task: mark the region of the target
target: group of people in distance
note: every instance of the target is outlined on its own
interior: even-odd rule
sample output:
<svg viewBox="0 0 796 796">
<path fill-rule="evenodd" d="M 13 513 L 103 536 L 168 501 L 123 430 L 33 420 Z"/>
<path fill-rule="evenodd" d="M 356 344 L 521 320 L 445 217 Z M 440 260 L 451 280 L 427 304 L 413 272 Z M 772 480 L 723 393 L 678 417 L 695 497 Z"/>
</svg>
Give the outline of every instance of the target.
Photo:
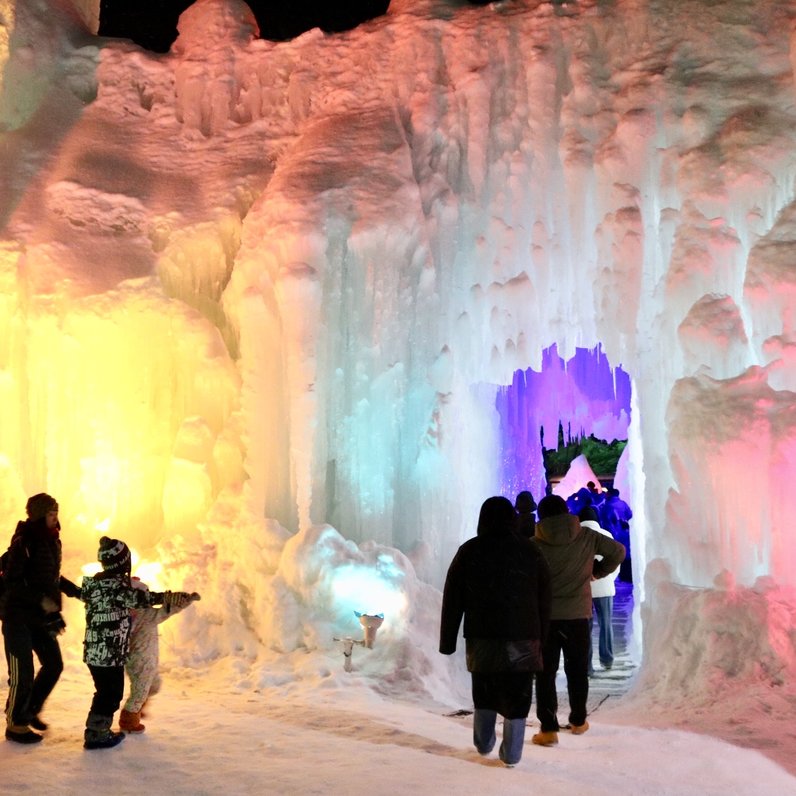
<svg viewBox="0 0 796 796">
<path fill-rule="evenodd" d="M 6 705 L 6 740 L 24 744 L 40 743 L 48 726 L 40 717 L 45 703 L 62 673 L 63 663 L 58 637 L 66 628 L 61 612 L 63 594 L 80 600 L 85 604 L 86 624 L 83 659 L 91 674 L 95 689 L 84 731 L 84 748 L 97 749 L 115 747 L 128 732 L 139 733 L 146 729 L 140 720 L 145 701 L 159 690 L 157 625 L 201 597 L 196 593 L 151 591 L 131 574 L 131 552 L 123 541 L 103 536 L 99 541 L 98 559 L 103 569 L 93 576 L 84 576 L 80 587 L 60 574 L 62 555 L 57 501 L 45 492 L 29 497 L 26 507 L 27 519 L 18 523 L 7 552 L 2 557 L 0 617 L 9 676 L 9 689 Z M 111 728 L 124 694 L 125 668 L 130 680 L 130 693 L 119 720 L 120 732 Z M 34 672 L 34 652 L 41 666 Z"/>
<path fill-rule="evenodd" d="M 562 728 L 577 736 L 588 731 L 587 708 L 591 662 L 592 583 L 614 575 L 625 557 L 625 546 L 593 526 L 593 520 L 583 520 L 571 513 L 564 498 L 550 493 L 536 505 L 529 492 L 517 496 L 516 507 L 506 497 L 489 497 L 481 507 L 476 536 L 463 543 L 450 563 L 443 591 L 439 651 L 444 654 L 455 653 L 462 619 L 467 668 L 471 675 L 474 710 L 473 742 L 480 755 L 489 755 L 497 742 L 495 730 L 498 713 L 504 718 L 499 758 L 507 767 L 514 767 L 522 757 L 526 720 L 531 708 L 534 678 L 536 682 L 536 714 L 542 728 L 532 738 L 534 745 L 555 746 Z M 569 718 L 563 728 L 559 723 L 556 678 L 562 652 L 569 699 Z"/>
</svg>

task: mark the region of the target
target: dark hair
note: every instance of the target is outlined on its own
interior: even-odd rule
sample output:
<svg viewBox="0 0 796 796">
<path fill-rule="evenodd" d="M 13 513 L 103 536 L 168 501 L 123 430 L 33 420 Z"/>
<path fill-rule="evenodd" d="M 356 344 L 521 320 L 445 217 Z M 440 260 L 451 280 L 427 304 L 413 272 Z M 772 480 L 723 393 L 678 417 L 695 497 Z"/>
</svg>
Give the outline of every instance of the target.
<svg viewBox="0 0 796 796">
<path fill-rule="evenodd" d="M 586 506 L 580 510 L 578 514 L 578 517 L 581 522 L 586 521 L 590 521 L 599 522 L 599 518 L 597 513 L 592 506 Z"/>
<path fill-rule="evenodd" d="M 540 520 L 550 517 L 569 513 L 565 499 L 558 495 L 549 495 L 542 499 L 538 505 L 537 510 L 538 516 Z"/>
<path fill-rule="evenodd" d="M 515 503 L 515 509 L 521 513 L 528 513 L 532 512 L 536 509 L 537 505 L 530 491 L 522 491 L 516 496 Z"/>
<path fill-rule="evenodd" d="M 480 512 L 477 530 L 477 536 L 512 532 L 514 526 L 516 513 L 511 501 L 504 497 L 496 496 L 487 499 L 482 505 Z"/>
</svg>

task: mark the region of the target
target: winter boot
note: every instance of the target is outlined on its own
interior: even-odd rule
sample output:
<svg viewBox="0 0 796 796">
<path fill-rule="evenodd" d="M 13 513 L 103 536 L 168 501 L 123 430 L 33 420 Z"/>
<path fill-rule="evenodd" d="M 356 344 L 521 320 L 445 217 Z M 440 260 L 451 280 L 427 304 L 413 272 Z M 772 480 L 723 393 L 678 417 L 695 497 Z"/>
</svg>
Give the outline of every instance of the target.
<svg viewBox="0 0 796 796">
<path fill-rule="evenodd" d="M 101 749 L 114 747 L 122 741 L 125 736 L 123 732 L 115 732 L 110 729 L 113 720 L 113 716 L 103 716 L 92 713 L 88 714 L 84 736 L 84 748 L 89 749 Z"/>
<path fill-rule="evenodd" d="M 7 740 L 22 744 L 31 744 L 43 741 L 43 736 L 31 731 L 29 727 L 25 725 L 19 725 L 9 724 L 6 729 L 5 736 Z"/>
<path fill-rule="evenodd" d="M 48 724 L 41 719 L 39 715 L 43 706 L 37 703 L 31 703 L 29 706 L 29 713 L 32 717 L 28 723 L 32 729 L 38 732 L 45 732 L 48 728 Z"/>
<path fill-rule="evenodd" d="M 558 733 L 555 731 L 542 731 L 532 736 L 532 744 L 549 747 L 558 744 Z"/>
<path fill-rule="evenodd" d="M 41 732 L 48 731 L 49 725 L 40 718 L 39 715 L 34 715 L 29 722 L 29 726 L 33 729 Z"/>
<path fill-rule="evenodd" d="M 145 731 L 145 726 L 140 721 L 140 712 L 131 712 L 123 709 L 120 714 L 119 724 L 120 730 L 132 733 L 141 733 Z"/>
</svg>

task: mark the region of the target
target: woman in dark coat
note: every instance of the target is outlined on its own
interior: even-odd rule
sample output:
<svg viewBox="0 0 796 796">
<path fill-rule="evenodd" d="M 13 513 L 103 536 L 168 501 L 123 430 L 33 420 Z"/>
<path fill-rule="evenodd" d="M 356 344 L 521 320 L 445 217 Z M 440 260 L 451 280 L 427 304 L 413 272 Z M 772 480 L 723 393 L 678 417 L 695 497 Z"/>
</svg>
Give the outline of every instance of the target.
<svg viewBox="0 0 796 796">
<path fill-rule="evenodd" d="M 0 604 L 0 616 L 9 676 L 9 693 L 6 705 L 7 724 L 5 734 L 7 740 L 27 744 L 40 742 L 43 736 L 34 730 L 45 731 L 48 725 L 38 716 L 64 668 L 57 636 L 65 627 L 61 613 L 61 593 L 76 597 L 81 593 L 76 585 L 60 574 L 62 553 L 57 501 L 48 494 L 40 493 L 29 498 L 26 506 L 27 520 L 19 522 L 4 560 L 3 580 L 5 588 Z M 34 676 L 34 652 L 41 667 Z"/>
<path fill-rule="evenodd" d="M 522 754 L 526 719 L 530 710 L 534 672 L 542 669 L 541 647 L 549 622 L 551 603 L 550 573 L 544 558 L 534 544 L 516 534 L 516 513 L 510 501 L 502 497 L 491 497 L 482 504 L 476 536 L 460 546 L 449 568 L 443 594 L 440 639 L 440 653 L 455 653 L 459 628 L 463 617 L 467 667 L 471 674 L 474 709 L 474 744 L 481 755 L 489 754 L 496 743 L 495 728 L 497 713 L 503 716 L 503 739 L 499 752 L 500 759 L 509 767 L 519 762 Z"/>
</svg>

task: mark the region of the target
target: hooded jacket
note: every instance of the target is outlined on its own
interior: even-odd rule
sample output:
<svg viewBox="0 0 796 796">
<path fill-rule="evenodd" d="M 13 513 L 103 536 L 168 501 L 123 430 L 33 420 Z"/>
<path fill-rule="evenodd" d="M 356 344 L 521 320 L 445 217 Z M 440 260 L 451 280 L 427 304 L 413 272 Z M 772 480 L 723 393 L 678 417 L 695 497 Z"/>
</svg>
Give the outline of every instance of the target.
<svg viewBox="0 0 796 796">
<path fill-rule="evenodd" d="M 50 599 L 60 611 L 62 592 L 74 597 L 80 593 L 75 584 L 60 575 L 61 557 L 60 525 L 53 529 L 47 529 L 46 521 L 43 517 L 34 520 L 20 521 L 12 538 L 4 571 L 5 588 L 0 609 L 3 619 L 13 618 L 32 623 L 44 623 L 47 616 L 42 604 L 45 597 Z"/>
<path fill-rule="evenodd" d="M 569 513 L 547 517 L 537 523 L 533 542 L 542 553 L 549 566 L 552 580 L 552 620 L 589 619 L 592 615 L 591 577 L 599 579 L 612 573 L 625 558 L 625 548 L 621 543 L 590 528 L 582 526 L 577 517 Z M 602 560 L 596 560 L 595 556 L 602 556 Z"/>
<path fill-rule="evenodd" d="M 131 585 L 129 574 L 123 571 L 105 571 L 83 578 L 80 596 L 85 604 L 86 622 L 83 659 L 86 664 L 101 667 L 118 667 L 124 665 L 129 655 L 132 618 L 131 610 L 164 603 L 167 594 L 141 590 Z"/>
<path fill-rule="evenodd" d="M 598 598 L 611 597 L 615 596 L 616 592 L 615 580 L 619 573 L 619 566 L 616 569 L 603 578 L 592 580 L 590 585 L 592 598 Z M 610 538 L 613 538 L 610 532 L 601 527 L 598 522 L 591 520 L 581 520 L 582 526 L 596 531 L 601 534 Z"/>
<path fill-rule="evenodd" d="M 479 523 L 478 535 L 464 543 L 457 552 L 449 568 L 443 592 L 439 650 L 444 654 L 452 654 L 456 649 L 458 632 L 463 617 L 467 652 L 467 667 L 470 672 L 537 671 L 542 668 L 541 641 L 546 634 L 549 621 L 551 600 L 550 574 L 544 558 L 529 540 L 520 538 L 513 529 L 514 516 L 506 523 Z"/>
</svg>

